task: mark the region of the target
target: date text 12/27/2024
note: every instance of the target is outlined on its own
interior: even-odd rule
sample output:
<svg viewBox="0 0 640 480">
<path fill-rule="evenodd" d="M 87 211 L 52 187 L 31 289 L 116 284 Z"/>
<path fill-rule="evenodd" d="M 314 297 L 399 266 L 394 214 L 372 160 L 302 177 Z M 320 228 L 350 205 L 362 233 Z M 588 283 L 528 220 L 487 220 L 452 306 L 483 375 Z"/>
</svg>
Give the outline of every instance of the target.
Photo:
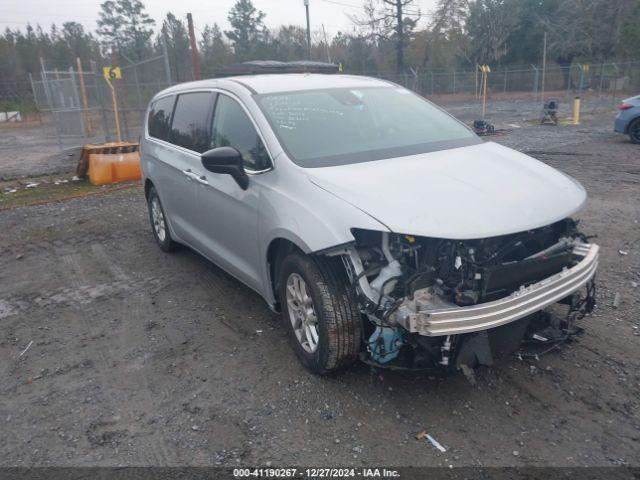
<svg viewBox="0 0 640 480">
<path fill-rule="evenodd" d="M 305 468 L 301 469 L 295 468 L 237 468 L 233 469 L 233 476 L 238 479 L 243 478 L 302 478 L 306 479 L 327 478 L 400 478 L 399 470 L 383 468 L 372 468 L 368 467 L 360 468 Z"/>
</svg>

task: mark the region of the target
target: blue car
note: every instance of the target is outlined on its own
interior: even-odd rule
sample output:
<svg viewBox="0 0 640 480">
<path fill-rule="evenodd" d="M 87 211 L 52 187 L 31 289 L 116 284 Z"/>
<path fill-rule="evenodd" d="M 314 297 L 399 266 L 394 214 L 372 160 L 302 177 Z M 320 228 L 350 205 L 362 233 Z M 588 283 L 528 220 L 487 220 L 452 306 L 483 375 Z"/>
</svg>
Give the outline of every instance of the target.
<svg viewBox="0 0 640 480">
<path fill-rule="evenodd" d="M 614 130 L 619 133 L 628 134 L 633 143 L 640 144 L 640 95 L 623 100 L 623 101 L 619 107 L 620 113 L 615 117 Z"/>
</svg>

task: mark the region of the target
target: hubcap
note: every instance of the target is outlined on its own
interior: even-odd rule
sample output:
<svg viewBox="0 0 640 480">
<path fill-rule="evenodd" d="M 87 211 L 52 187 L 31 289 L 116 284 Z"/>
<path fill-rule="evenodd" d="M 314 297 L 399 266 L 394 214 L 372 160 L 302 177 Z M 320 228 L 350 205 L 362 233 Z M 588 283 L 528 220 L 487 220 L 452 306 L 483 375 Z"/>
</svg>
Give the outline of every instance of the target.
<svg viewBox="0 0 640 480">
<path fill-rule="evenodd" d="M 632 126 L 631 135 L 636 141 L 640 141 L 640 122 L 636 122 L 636 125 Z"/>
<path fill-rule="evenodd" d="M 162 243 L 165 239 L 166 235 L 166 231 L 164 215 L 160 206 L 158 198 L 154 196 L 151 202 L 151 212 L 153 227 L 158 238 Z"/>
<path fill-rule="evenodd" d="M 312 298 L 309 294 L 306 283 L 302 277 L 295 273 L 293 273 L 288 276 L 286 287 L 286 298 L 290 320 L 297 339 L 306 352 L 313 353 L 317 350 L 319 338 L 317 317 L 315 311 Z"/>
</svg>

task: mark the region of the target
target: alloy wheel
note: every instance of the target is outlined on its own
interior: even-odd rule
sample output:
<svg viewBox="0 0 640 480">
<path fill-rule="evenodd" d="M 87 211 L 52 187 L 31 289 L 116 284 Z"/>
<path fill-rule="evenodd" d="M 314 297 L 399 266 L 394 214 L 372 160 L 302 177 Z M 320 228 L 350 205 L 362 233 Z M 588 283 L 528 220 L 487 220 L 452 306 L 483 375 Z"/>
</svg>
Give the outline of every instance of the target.
<svg viewBox="0 0 640 480">
<path fill-rule="evenodd" d="M 629 134 L 635 142 L 640 143 L 640 121 L 637 121 L 632 124 Z"/>
<path fill-rule="evenodd" d="M 313 353 L 317 350 L 319 341 L 318 322 L 314 306 L 305 280 L 298 273 L 291 273 L 287 279 L 286 290 L 286 298 L 289 316 L 296 338 L 304 350 L 309 353 Z"/>
<path fill-rule="evenodd" d="M 157 196 L 154 196 L 151 201 L 151 212 L 153 227 L 156 234 L 161 243 L 165 241 L 166 235 L 166 227 L 164 215 Z"/>
</svg>

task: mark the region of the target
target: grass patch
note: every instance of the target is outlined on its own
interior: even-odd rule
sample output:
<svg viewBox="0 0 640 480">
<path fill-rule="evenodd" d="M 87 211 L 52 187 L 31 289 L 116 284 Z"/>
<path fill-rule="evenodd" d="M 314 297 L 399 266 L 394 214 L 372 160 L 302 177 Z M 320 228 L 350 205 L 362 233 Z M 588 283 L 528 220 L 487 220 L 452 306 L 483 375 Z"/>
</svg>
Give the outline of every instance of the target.
<svg viewBox="0 0 640 480">
<path fill-rule="evenodd" d="M 98 186 L 91 185 L 88 181 L 76 181 L 74 182 L 62 183 L 57 185 L 53 183 L 41 183 L 37 186 L 32 188 L 27 188 L 23 186 L 18 187 L 17 191 L 12 193 L 0 192 L 0 211 L 20 207 L 37 205 L 68 200 L 75 198 L 124 190 L 139 188 L 140 184 L 135 182 Z M 33 183 L 38 183 L 38 180 L 33 180 Z"/>
</svg>

